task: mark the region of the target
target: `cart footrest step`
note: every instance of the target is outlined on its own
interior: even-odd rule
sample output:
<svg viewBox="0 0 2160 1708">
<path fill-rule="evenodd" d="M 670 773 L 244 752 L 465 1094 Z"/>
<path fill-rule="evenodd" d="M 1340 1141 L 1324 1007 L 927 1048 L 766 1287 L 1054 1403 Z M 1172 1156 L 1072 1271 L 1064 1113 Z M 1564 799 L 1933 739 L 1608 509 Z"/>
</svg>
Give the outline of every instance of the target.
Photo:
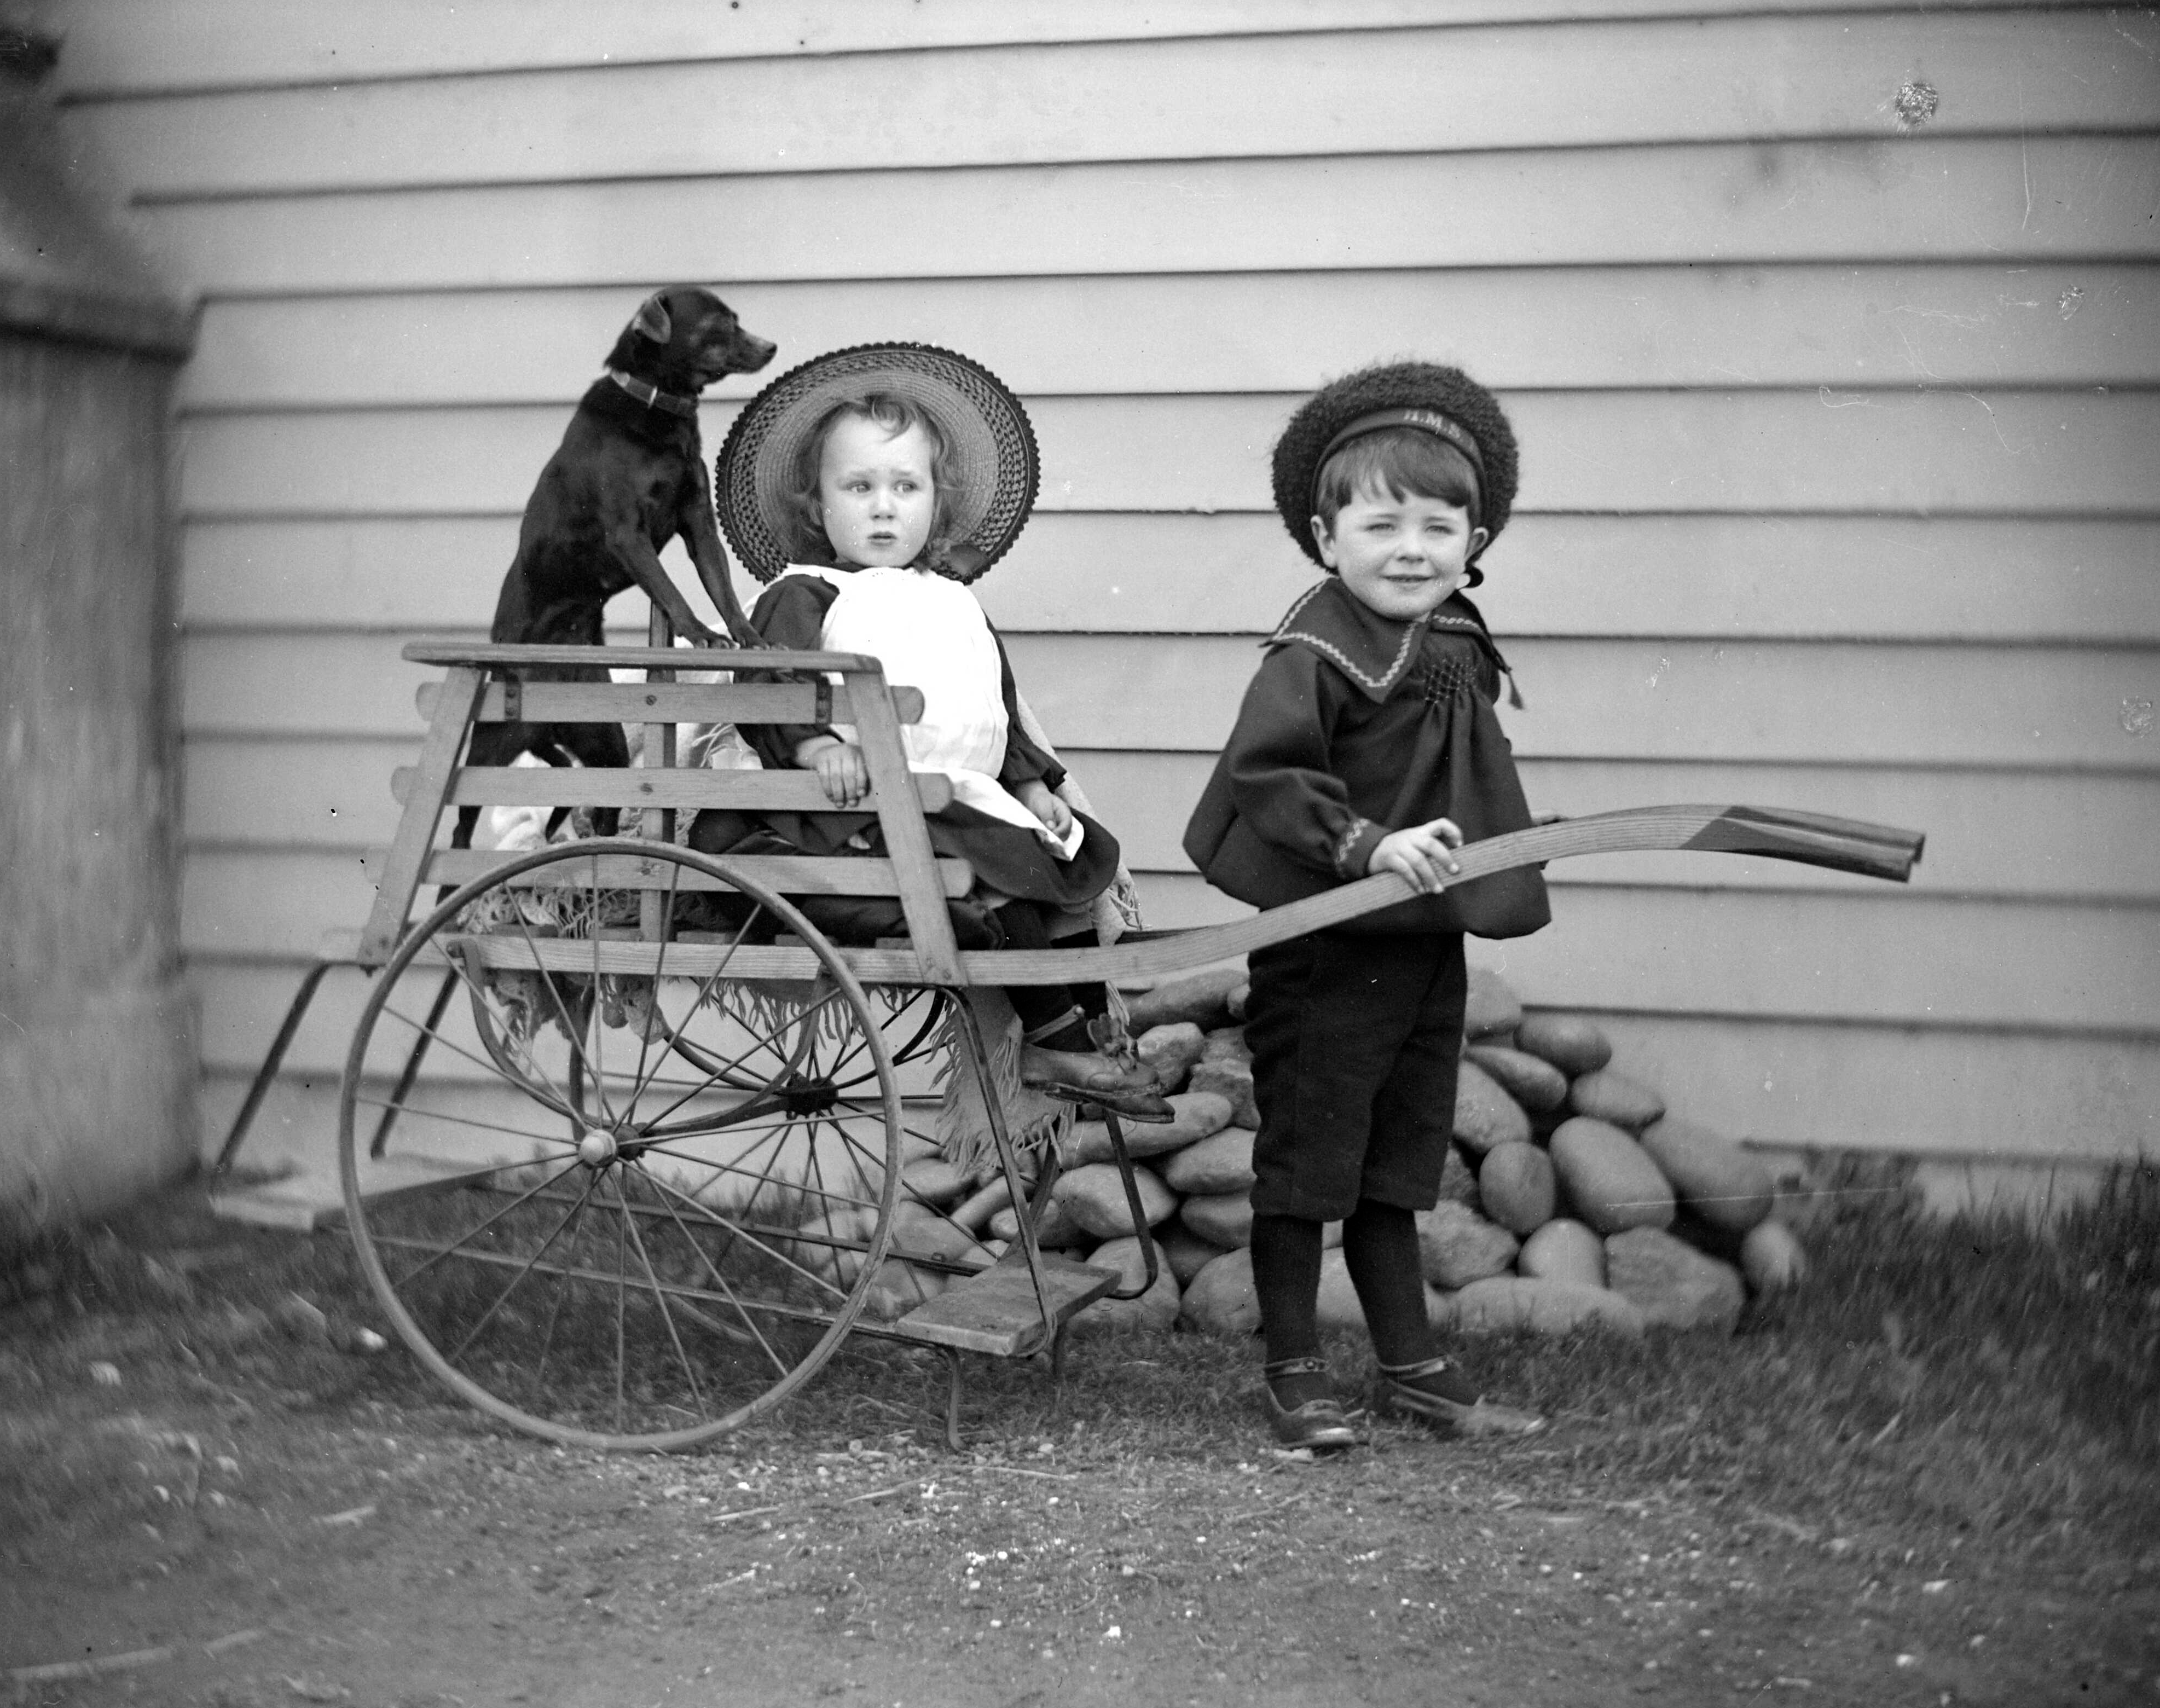
<svg viewBox="0 0 2160 1708">
<path fill-rule="evenodd" d="M 1014 1356 L 1046 1343 L 1041 1306 L 1022 1251 L 1015 1248 L 993 1266 L 953 1285 L 889 1325 L 889 1332 L 903 1338 L 997 1356 Z M 1041 1256 L 1045 1288 L 1053 1315 L 1048 1329 L 1055 1331 L 1084 1306 L 1116 1288 L 1122 1278 L 1118 1273 L 1045 1252 Z"/>
<path fill-rule="evenodd" d="M 341 1224 L 345 1215 L 342 1188 L 338 1177 L 300 1171 L 263 1181 L 216 1186 L 210 1194 L 210 1208 L 219 1218 L 254 1225 L 306 1232 Z M 362 1165 L 362 1196 L 368 1202 L 413 1193 L 441 1191 L 491 1176 L 502 1165 L 446 1162 L 409 1155 L 371 1160 Z"/>
</svg>

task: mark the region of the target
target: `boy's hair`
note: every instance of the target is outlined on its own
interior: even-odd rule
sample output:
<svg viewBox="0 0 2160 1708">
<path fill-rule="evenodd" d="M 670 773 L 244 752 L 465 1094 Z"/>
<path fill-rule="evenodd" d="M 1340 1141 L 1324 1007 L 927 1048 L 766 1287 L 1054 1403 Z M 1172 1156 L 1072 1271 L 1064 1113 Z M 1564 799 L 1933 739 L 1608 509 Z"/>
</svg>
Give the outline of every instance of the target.
<svg viewBox="0 0 2160 1708">
<path fill-rule="evenodd" d="M 1430 463 L 1417 451 L 1395 463 L 1393 452 L 1381 453 L 1389 484 L 1415 491 L 1435 485 L 1435 496 L 1447 496 L 1440 470 L 1443 453 L 1462 461 L 1476 482 L 1475 522 L 1485 529 L 1488 543 L 1503 531 L 1511 513 L 1518 482 L 1518 450 L 1513 431 L 1496 397 L 1456 367 L 1404 361 L 1359 370 L 1321 388 L 1292 413 L 1271 454 L 1272 490 L 1278 513 L 1301 553 L 1324 568 L 1311 523 L 1321 509 L 1322 466 L 1357 453 L 1369 441 L 1424 439 L 1435 453 Z M 1360 462 L 1356 470 L 1360 479 L 1383 477 L 1379 464 Z M 1473 555 L 1468 582 L 1481 580 Z M 1337 506 L 1358 489 L 1353 481 Z"/>
<path fill-rule="evenodd" d="M 819 517 L 819 491 L 823 451 L 833 430 L 843 418 L 868 419 L 893 439 L 916 427 L 922 431 L 931 447 L 934 506 L 932 524 L 919 561 L 933 567 L 943 563 L 953 544 L 953 513 L 960 487 L 959 472 L 950 436 L 930 410 L 899 393 L 873 391 L 844 398 L 828 410 L 797 452 L 788 496 L 788 521 L 793 537 L 788 543 L 796 561 L 830 564 L 836 559 Z"/>
<path fill-rule="evenodd" d="M 1314 480 L 1313 508 L 1332 531 L 1341 509 L 1363 493 L 1381 494 L 1397 501 L 1412 497 L 1426 498 L 1466 508 L 1472 527 L 1480 527 L 1482 495 L 1476 470 L 1458 449 L 1430 433 L 1411 428 L 1384 428 L 1352 440 L 1325 460 Z"/>
</svg>

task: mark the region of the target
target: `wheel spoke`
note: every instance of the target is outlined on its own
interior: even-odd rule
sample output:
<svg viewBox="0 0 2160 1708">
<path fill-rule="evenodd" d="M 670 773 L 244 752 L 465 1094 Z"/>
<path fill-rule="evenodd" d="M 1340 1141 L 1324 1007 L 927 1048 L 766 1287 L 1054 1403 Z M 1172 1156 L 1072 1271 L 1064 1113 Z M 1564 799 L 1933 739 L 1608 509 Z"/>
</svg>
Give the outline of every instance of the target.
<svg viewBox="0 0 2160 1708">
<path fill-rule="evenodd" d="M 702 982 L 688 1010 L 685 1024 L 711 999 L 716 986 L 754 925 L 765 911 L 763 902 L 758 902 L 729 942 L 717 964 Z M 671 1028 L 668 1032 L 672 1051 L 684 1054 L 677 1031 Z M 658 994 L 656 988 L 655 1012 L 660 1012 Z M 693 1067 L 703 1065 L 693 1060 Z"/>
<path fill-rule="evenodd" d="M 874 1284 L 868 1257 L 884 1251 L 908 1125 L 891 1069 L 890 1042 L 913 1054 L 937 1035 L 942 997 L 914 989 L 870 994 L 794 904 L 696 852 L 637 840 L 513 855 L 444 899 L 402 939 L 368 994 L 340 1094 L 340 1166 L 357 1256 L 389 1324 L 434 1375 L 498 1419 L 567 1444 L 605 1447 L 689 1446 L 757 1416 L 809 1379 L 854 1323 Z M 378 1114 L 421 1115 L 407 1143 L 444 1167 L 442 1190 L 371 1194 L 365 1145 Z M 692 953 L 673 927 L 694 881 L 731 890 L 728 923 Z M 807 944 L 803 977 L 745 979 L 742 950 L 778 927 Z M 385 1060 L 413 1040 L 443 1051 L 407 1094 L 366 1076 L 371 1048 Z M 445 989 L 462 984 L 471 1018 L 434 1017 L 408 1004 L 423 972 Z M 643 864 L 611 890 L 618 848 Z M 626 894 L 640 901 L 638 930 L 617 929 Z M 626 1015 L 636 1037 L 608 1037 Z"/>
<path fill-rule="evenodd" d="M 584 1028 L 573 1023 L 565 1006 L 555 976 L 546 971 L 539 947 L 520 909 L 512 908 L 512 916 L 539 971 L 538 980 L 551 1000 L 574 1059 L 582 1063 L 589 1077 L 593 1071 L 582 1040 Z M 608 1109 L 604 1093 L 596 1082 L 594 1091 L 600 1102 L 604 1124 L 610 1127 L 615 1124 L 612 1113 Z M 574 1118 L 584 1119 L 583 1112 L 572 1104 L 568 1107 Z M 599 927 L 596 917 L 593 927 L 596 934 Z M 587 1000 L 596 999 L 596 991 Z"/>
<path fill-rule="evenodd" d="M 584 1202 L 582 1197 L 558 1223 L 547 1239 L 517 1270 L 472 1326 L 454 1350 L 445 1355 L 448 1362 L 454 1365 L 535 1266 Z M 408 1287 L 416 1277 L 448 1252 L 438 1254 L 408 1274 L 401 1285 Z"/>
<path fill-rule="evenodd" d="M 771 1046 L 781 1032 L 792 1025 L 811 1025 L 816 1015 L 832 1002 L 838 994 L 836 991 L 800 1015 L 782 1020 L 771 1032 L 761 1036 L 729 1063 L 726 1069 L 716 1071 L 707 1082 L 707 1087 L 717 1082 L 720 1073 L 739 1067 L 756 1049 Z M 688 1103 L 696 1093 L 687 1093 L 660 1112 L 646 1127 L 649 1132 L 657 1127 L 659 1123 Z M 790 1052 L 790 1062 L 802 1053 L 799 1049 Z M 759 1100 L 754 1097 L 752 1106 Z"/>
<path fill-rule="evenodd" d="M 627 1169 L 618 1171 L 616 1190 L 626 1203 L 625 1224 L 652 1293 L 654 1300 L 696 1404 L 697 1415 L 703 1419 L 706 1415 L 703 1396 L 675 1326 L 674 1320 L 635 1217 L 627 1213 L 625 1182 Z"/>
<path fill-rule="evenodd" d="M 398 1285 L 406 1287 L 443 1259 L 454 1255 L 482 1233 L 543 1193 L 576 1165 L 576 1158 L 566 1159 L 563 1171 L 531 1186 L 431 1257 L 402 1278 Z M 545 1251 L 547 1243 L 540 1249 Z"/>
<path fill-rule="evenodd" d="M 352 1101 L 363 1107 L 384 1108 L 397 1108 L 400 1120 L 424 1119 L 481 1131 L 500 1134 L 550 1145 L 566 1145 L 568 1141 L 554 1135 L 430 1108 L 405 1104 L 393 1104 L 387 1099 L 356 1094 Z"/>
<path fill-rule="evenodd" d="M 517 1045 L 532 1072 L 548 1082 L 543 1088 L 499 1056 L 490 1040 L 499 1035 L 500 1029 L 489 1022 L 486 1008 L 491 997 L 485 986 L 474 977 L 457 945 L 447 945 L 444 950 L 475 1003 L 474 1023 L 492 1060 L 482 1062 L 453 1044 L 449 1046 L 483 1067 L 489 1067 L 568 1119 L 578 1119 L 578 1113 L 567 1093 L 554 1085 L 552 1077 L 533 1052 L 538 1028 Z M 540 973 L 543 983 L 549 975 Z"/>
<path fill-rule="evenodd" d="M 617 1430 L 622 1430 L 625 1415 L 627 1355 L 626 1314 L 628 1278 L 626 1262 L 626 1231 L 631 1220 L 622 1197 L 620 1178 L 615 1181 L 619 1220 L 616 1246 L 617 1269 L 615 1297 L 615 1409 Z"/>
<path fill-rule="evenodd" d="M 750 1334 L 781 1374 L 787 1373 L 786 1363 L 767 1340 L 754 1314 L 745 1309 L 718 1267 L 685 1228 L 685 1237 L 705 1264 L 717 1289 L 724 1295 L 742 1320 Z M 648 1177 L 665 1198 L 681 1197 L 667 1182 L 648 1173 Z M 742 1238 L 740 1229 L 733 1224 L 722 1223 L 735 1237 Z M 669 1207 L 680 1226 L 680 1216 L 670 1204 Z M 688 1201 L 695 1207 L 695 1199 Z"/>
</svg>

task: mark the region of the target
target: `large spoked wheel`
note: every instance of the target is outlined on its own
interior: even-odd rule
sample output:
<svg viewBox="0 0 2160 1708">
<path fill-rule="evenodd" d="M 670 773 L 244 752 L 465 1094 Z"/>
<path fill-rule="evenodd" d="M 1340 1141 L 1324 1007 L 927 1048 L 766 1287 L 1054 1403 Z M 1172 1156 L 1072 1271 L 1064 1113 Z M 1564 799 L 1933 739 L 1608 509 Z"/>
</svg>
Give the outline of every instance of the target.
<svg viewBox="0 0 2160 1708">
<path fill-rule="evenodd" d="M 891 1004 L 875 1005 L 825 937 L 790 903 L 721 860 L 657 843 L 603 839 L 541 850 L 455 892 L 410 931 L 375 983 L 350 1051 L 340 1098 L 340 1144 L 346 1212 L 361 1267 L 395 1330 L 424 1365 L 471 1404 L 516 1427 L 556 1441 L 610 1449 L 672 1450 L 698 1445 L 765 1413 L 801 1387 L 831 1354 L 882 1284 L 903 1155 L 903 1106 L 886 1035 Z M 813 977 L 755 977 L 776 935 L 807 949 Z"/>
</svg>

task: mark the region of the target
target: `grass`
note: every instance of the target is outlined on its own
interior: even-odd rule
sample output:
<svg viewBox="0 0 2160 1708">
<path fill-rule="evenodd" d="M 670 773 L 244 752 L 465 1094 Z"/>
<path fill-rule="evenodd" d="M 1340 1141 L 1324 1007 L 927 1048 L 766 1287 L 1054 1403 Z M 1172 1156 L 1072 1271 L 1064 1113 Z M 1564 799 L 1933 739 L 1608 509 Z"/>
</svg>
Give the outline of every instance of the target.
<svg viewBox="0 0 2160 1708">
<path fill-rule="evenodd" d="M 2121 1170 L 2097 1197 L 2042 1229 L 2007 1217 L 1933 1220 L 1895 1196 L 1861 1197 L 1815 1221 L 1807 1235 L 1813 1276 L 1797 1293 L 1752 1306 L 1736 1339 L 1670 1335 L 1633 1343 L 1592 1336 L 1483 1340 L 1462 1347 L 1476 1376 L 1493 1392 L 1545 1409 L 1557 1425 L 1549 1435 L 1503 1450 L 1508 1477 L 1531 1492 L 1595 1489 L 1603 1499 L 1650 1498 L 1682 1487 L 1731 1516 L 1809 1536 L 1887 1547 L 1919 1530 L 1968 1535 L 2015 1553 L 2099 1555 L 2151 1565 L 2160 1509 L 2160 1170 Z M 0 1283 L 0 1371 L 13 1396 L 0 1519 L 33 1524 L 90 1493 L 60 1490 L 39 1469 L 45 1454 L 67 1451 L 66 1431 L 35 1424 L 39 1394 L 81 1394 L 84 1361 L 125 1352 L 135 1395 L 157 1365 L 176 1387 L 278 1394 L 319 1408 L 375 1399 L 421 1409 L 461 1409 L 397 1352 L 364 1359 L 339 1352 L 306 1307 L 364 1324 L 375 1314 L 342 1237 L 261 1235 L 200 1223 L 200 1210 L 168 1204 L 87 1238 L 23 1249 Z M 1254 1348 L 1182 1336 L 1079 1338 L 1058 1417 L 1040 1362 L 968 1361 L 965 1425 L 970 1441 L 996 1446 L 1081 1424 L 1100 1448 L 1121 1458 L 1237 1460 L 1261 1454 Z M 866 1342 L 837 1357 L 783 1415 L 755 1430 L 759 1451 L 813 1448 L 905 1428 L 934 1440 L 942 1367 L 922 1354 Z M 1337 1375 L 1355 1381 L 1368 1368 L 1366 1348 L 1345 1342 L 1333 1349 Z"/>
</svg>

